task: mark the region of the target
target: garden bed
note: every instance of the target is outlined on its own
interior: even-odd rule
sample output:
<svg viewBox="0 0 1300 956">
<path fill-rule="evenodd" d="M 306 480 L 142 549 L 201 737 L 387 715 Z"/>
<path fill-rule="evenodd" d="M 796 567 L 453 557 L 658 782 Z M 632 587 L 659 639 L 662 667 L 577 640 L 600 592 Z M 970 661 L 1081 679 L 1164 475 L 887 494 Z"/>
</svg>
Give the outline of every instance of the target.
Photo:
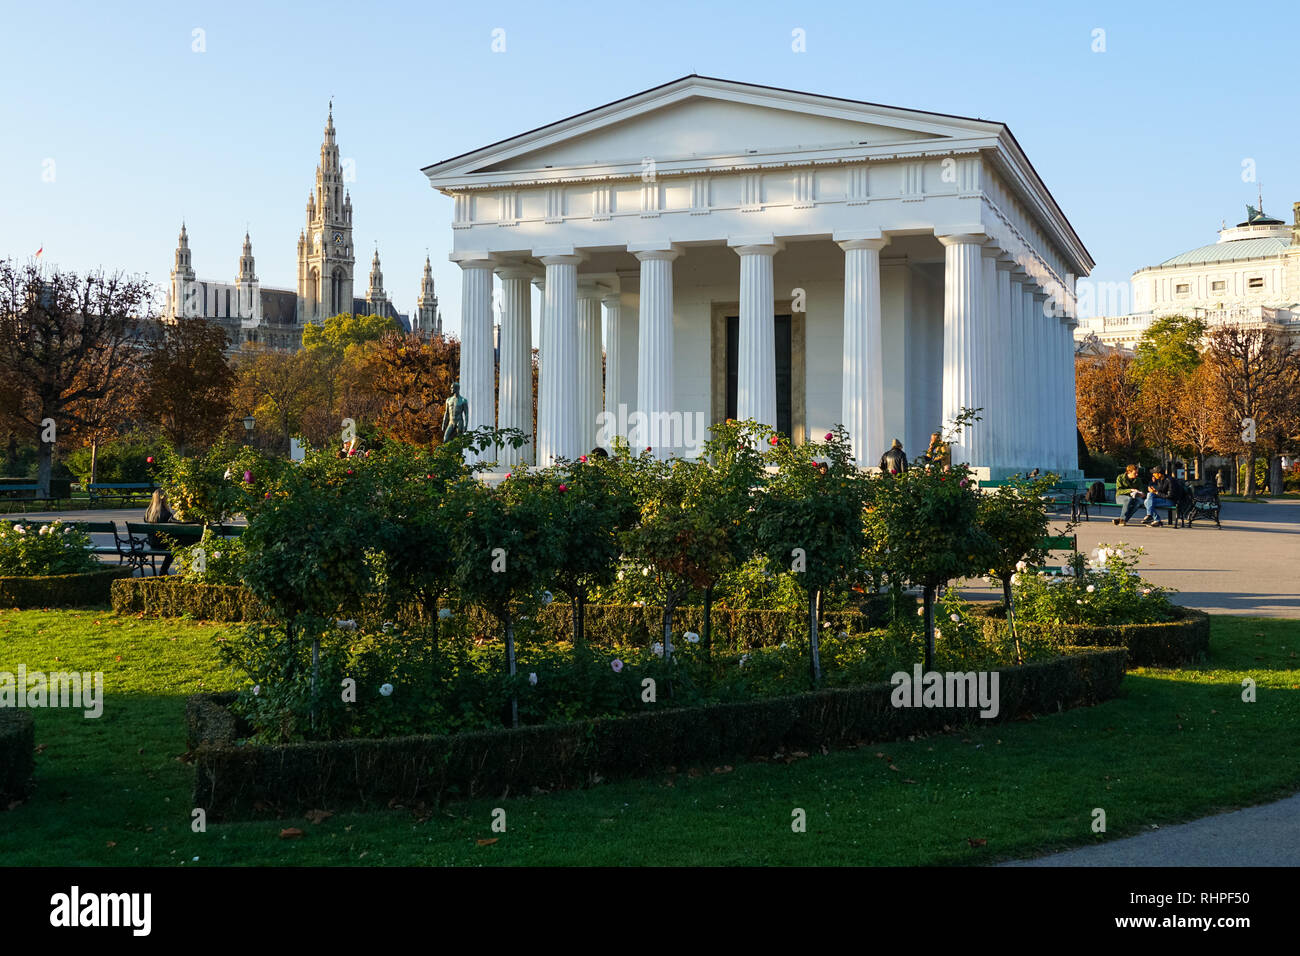
<svg viewBox="0 0 1300 956">
<path fill-rule="evenodd" d="M 130 567 L 110 567 L 106 569 L 80 573 L 42 576 L 18 576 L 0 577 L 0 607 L 23 608 L 74 607 L 108 604 L 110 600 L 110 590 L 116 580 L 130 577 L 133 572 Z"/>
<path fill-rule="evenodd" d="M 193 806 L 205 808 L 212 819 L 246 819 L 261 815 L 290 815 L 313 809 L 382 809 L 397 802 L 434 804 L 451 797 L 586 786 L 604 779 L 649 775 L 673 767 L 847 747 L 946 729 L 982 719 L 970 708 L 897 708 L 891 701 L 894 685 L 883 683 L 757 701 L 660 710 L 632 716 L 446 736 L 419 736 L 259 746 L 237 744 L 247 729 L 228 708 L 233 695 L 198 695 L 190 699 L 187 714 L 195 771 Z M 1073 648 L 1056 660 L 999 669 L 999 722 L 1104 701 L 1117 695 L 1125 670 L 1125 655 L 1119 648 Z"/>
<path fill-rule="evenodd" d="M 1173 606 L 1175 620 L 1143 624 L 1091 625 L 1018 621 L 1017 627 L 1021 635 L 1040 635 L 1062 644 L 1076 646 L 1110 646 L 1127 648 L 1129 667 L 1177 667 L 1203 658 L 1209 651 L 1210 615 L 1196 609 Z M 1001 604 L 975 604 L 976 612 L 1002 622 L 1006 621 Z"/>
<path fill-rule="evenodd" d="M 34 763 L 34 724 L 30 712 L 7 709 L 0 709 L 0 811 L 5 810 L 11 802 L 26 799 Z"/>
</svg>

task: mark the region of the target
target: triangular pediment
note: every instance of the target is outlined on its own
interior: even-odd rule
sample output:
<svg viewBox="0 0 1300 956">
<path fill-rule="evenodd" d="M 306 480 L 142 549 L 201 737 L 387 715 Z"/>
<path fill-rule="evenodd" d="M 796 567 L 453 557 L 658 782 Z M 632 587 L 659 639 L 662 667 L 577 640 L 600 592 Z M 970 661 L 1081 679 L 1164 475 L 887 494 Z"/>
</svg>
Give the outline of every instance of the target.
<svg viewBox="0 0 1300 956">
<path fill-rule="evenodd" d="M 630 164 L 651 156 L 659 164 L 759 154 L 767 155 L 849 147 L 926 147 L 952 140 L 997 136 L 1002 124 L 701 77 L 691 76 L 597 108 L 425 168 L 430 178 Z"/>
</svg>

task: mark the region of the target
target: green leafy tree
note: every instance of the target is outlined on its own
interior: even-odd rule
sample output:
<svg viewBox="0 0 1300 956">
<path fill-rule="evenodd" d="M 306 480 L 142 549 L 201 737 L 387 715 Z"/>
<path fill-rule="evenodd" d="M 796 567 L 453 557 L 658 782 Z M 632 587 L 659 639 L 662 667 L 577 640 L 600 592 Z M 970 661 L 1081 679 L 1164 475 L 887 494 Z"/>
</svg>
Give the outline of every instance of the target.
<svg viewBox="0 0 1300 956">
<path fill-rule="evenodd" d="M 491 487 L 474 477 L 459 478 L 448 490 L 449 542 L 454 559 L 453 581 L 462 599 L 485 609 L 502 625 L 509 681 L 513 686 L 516 666 L 513 624 L 514 604 L 529 608 L 539 600 L 543 588 L 554 575 L 564 544 L 552 522 L 554 508 L 546 496 L 537 494 L 533 482 L 522 476 L 505 479 L 499 486 Z M 512 689 L 511 726 L 518 726 L 518 700 Z"/>
<path fill-rule="evenodd" d="M 1019 479 L 980 495 L 978 499 L 977 518 L 979 526 L 988 536 L 988 550 L 985 556 L 990 575 L 1002 583 L 1004 606 L 1015 642 L 1018 664 L 1023 662 L 1015 622 L 1012 582 L 1016 575 L 1042 563 L 1046 554 L 1042 541 L 1048 535 L 1049 519 L 1043 497 L 1055 481 L 1055 476 L 1046 476 L 1035 480 Z"/>
<path fill-rule="evenodd" d="M 950 470 L 927 463 L 900 475 L 876 477 L 872 482 L 865 523 L 872 564 L 892 568 L 895 574 L 923 591 L 923 611 L 926 636 L 925 669 L 931 670 L 934 656 L 934 602 L 936 589 L 952 580 L 980 573 L 981 565 L 992 546 L 988 534 L 978 524 L 979 495 L 973 475 L 965 465 L 954 465 Z M 969 426 L 970 416 L 965 409 L 956 419 L 955 430 Z"/>
<path fill-rule="evenodd" d="M 1133 373 L 1140 382 L 1155 370 L 1170 373 L 1179 379 L 1188 375 L 1201 364 L 1200 347 L 1208 327 L 1202 319 L 1178 315 L 1171 315 L 1154 320 L 1144 332 L 1134 350 Z"/>
<path fill-rule="evenodd" d="M 302 344 L 305 351 L 327 355 L 336 361 L 342 359 L 349 346 L 380 340 L 387 333 L 404 331 L 396 319 L 374 315 L 355 315 L 351 313 L 342 313 L 325 319 L 320 325 L 308 324 L 303 329 Z"/>
<path fill-rule="evenodd" d="M 843 427 L 838 425 L 823 441 L 792 445 L 786 439 L 772 443 L 767 462 L 776 466 L 755 506 L 758 547 L 775 573 L 791 573 L 803 587 L 807 599 L 811 678 L 814 688 L 821 680 L 819 641 L 822 594 L 835 585 L 848 586 L 860 575 L 866 542 L 863 515 L 869 481 L 853 460 L 851 444 Z M 827 469 L 823 475 L 817 460 L 824 459 Z"/>
</svg>

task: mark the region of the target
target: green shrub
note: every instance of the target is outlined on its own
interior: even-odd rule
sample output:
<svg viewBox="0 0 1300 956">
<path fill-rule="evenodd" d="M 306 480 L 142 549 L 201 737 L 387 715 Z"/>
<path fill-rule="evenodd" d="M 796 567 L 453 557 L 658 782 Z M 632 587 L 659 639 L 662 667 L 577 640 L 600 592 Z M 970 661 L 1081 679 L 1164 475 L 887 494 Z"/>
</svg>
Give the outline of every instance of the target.
<svg viewBox="0 0 1300 956">
<path fill-rule="evenodd" d="M 111 600 L 113 610 L 120 614 L 141 614 L 148 617 L 181 617 L 218 622 L 246 622 L 260 620 L 268 615 L 267 609 L 244 587 L 219 585 L 191 584 L 168 577 L 160 577 L 118 579 L 112 583 Z"/>
<path fill-rule="evenodd" d="M 0 709 L 0 811 L 5 810 L 12 801 L 22 801 L 27 795 L 31 775 L 34 767 L 34 724 L 31 713 L 26 710 Z"/>
<path fill-rule="evenodd" d="M 241 585 L 243 571 L 247 561 L 247 555 L 242 537 L 224 537 L 209 527 L 205 527 L 199 541 L 192 545 L 177 549 L 174 553 L 175 563 L 179 570 L 179 576 L 186 584 L 201 584 L 231 586 Z"/>
<path fill-rule="evenodd" d="M 1058 575 L 1045 572 L 1021 572 L 1012 580 L 1016 614 L 1024 622 L 1054 622 L 1103 626 L 1150 623 L 1173 620 L 1175 612 L 1168 596 L 1174 590 L 1147 583 L 1136 571 L 1143 549 L 1121 543 L 1113 547 L 1102 544 L 1090 557 L 1080 555 Z"/>
<path fill-rule="evenodd" d="M 153 481 L 153 466 L 147 461 L 151 457 L 158 458 L 163 453 L 164 443 L 155 438 L 142 435 L 128 435 L 99 445 L 96 451 L 96 481 L 103 483 L 143 483 Z M 68 468 L 84 488 L 91 480 L 91 447 L 85 445 L 70 452 L 66 458 Z"/>
<path fill-rule="evenodd" d="M 206 808 L 210 819 L 245 819 L 267 811 L 288 817 L 316 807 L 385 809 L 395 802 L 440 801 L 446 798 L 588 785 L 594 779 L 644 776 L 671 766 L 714 765 L 741 757 L 770 757 L 774 752 L 849 747 L 872 741 L 885 741 L 979 720 L 970 709 L 893 707 L 891 683 L 880 683 L 744 702 L 691 707 L 668 706 L 664 699 L 630 716 L 443 736 L 414 736 L 289 744 L 282 746 L 233 746 L 242 730 L 237 719 L 216 720 L 212 703 L 193 702 L 189 708 L 191 739 L 197 741 L 193 805 Z M 1117 694 L 1124 672 L 1124 652 L 1117 649 L 1076 649 L 1067 656 L 1000 671 L 1000 721 L 1104 701 Z"/>
<path fill-rule="evenodd" d="M 0 577 L 0 607 L 35 608 L 98 606 L 110 603 L 110 590 L 113 585 L 133 573 L 131 567 L 100 566 L 97 570 L 79 573 L 43 576 Z"/>
<path fill-rule="evenodd" d="M 102 565 L 90 550 L 91 540 L 86 533 L 72 525 L 57 521 L 38 525 L 0 521 L 0 576 L 41 576 L 75 574 L 99 569 Z"/>
<path fill-rule="evenodd" d="M 1133 667 L 1179 667 L 1201 660 L 1209 651 L 1210 629 L 1209 615 L 1196 609 L 1173 606 L 1170 620 L 1139 624 L 1069 624 L 1061 622 L 1021 622 L 1017 626 L 1022 642 L 1058 648 L 1065 646 L 1124 646 L 1128 652 L 1128 666 Z M 977 615 L 986 616 L 990 633 L 1007 630 L 1003 608 L 985 605 L 974 610 Z"/>
</svg>

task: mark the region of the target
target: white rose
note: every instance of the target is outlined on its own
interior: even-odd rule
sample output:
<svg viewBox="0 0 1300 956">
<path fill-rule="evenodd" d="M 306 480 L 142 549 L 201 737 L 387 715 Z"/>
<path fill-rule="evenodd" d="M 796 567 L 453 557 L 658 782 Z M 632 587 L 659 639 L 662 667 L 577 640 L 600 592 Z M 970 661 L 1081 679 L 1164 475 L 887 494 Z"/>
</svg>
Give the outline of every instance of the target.
<svg viewBox="0 0 1300 956">
<path fill-rule="evenodd" d="M 959 615 L 953 612 L 950 616 L 950 620 L 955 623 L 959 623 L 960 619 Z"/>
<path fill-rule="evenodd" d="M 657 642 L 652 645 L 652 652 L 657 656 L 662 657 L 664 652 L 664 647 L 662 643 Z"/>
<path fill-rule="evenodd" d="M 554 598 L 552 592 L 548 591 L 544 591 L 542 595 L 542 602 L 544 605 L 548 605 L 553 602 Z"/>
<path fill-rule="evenodd" d="M 1089 593 L 1094 593 L 1096 589 L 1095 590 L 1095 585 L 1089 584 L 1085 590 Z"/>
<path fill-rule="evenodd" d="M 380 686 L 379 691 L 381 695 L 387 697 L 393 695 L 394 688 L 391 683 L 386 683 Z"/>
<path fill-rule="evenodd" d="M 530 684 L 535 686 L 538 682 L 538 677 L 536 673 L 532 671 L 529 675 L 528 679 Z"/>
<path fill-rule="evenodd" d="M 445 620 L 450 619 L 453 615 L 451 608 L 440 608 L 438 611 L 438 618 L 441 620 Z"/>
<path fill-rule="evenodd" d="M 684 636 L 688 643 L 694 644 L 699 642 L 700 638 L 696 632 L 687 631 Z"/>
</svg>

